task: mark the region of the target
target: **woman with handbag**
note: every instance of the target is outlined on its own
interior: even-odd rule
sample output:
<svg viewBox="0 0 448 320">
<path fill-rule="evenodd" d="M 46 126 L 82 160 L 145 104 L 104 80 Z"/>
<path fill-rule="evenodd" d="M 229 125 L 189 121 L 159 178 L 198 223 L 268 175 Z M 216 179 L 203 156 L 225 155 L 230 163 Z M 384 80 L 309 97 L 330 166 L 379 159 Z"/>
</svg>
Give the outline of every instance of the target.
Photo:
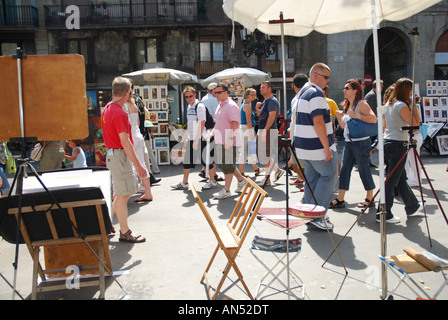
<svg viewBox="0 0 448 320">
<path fill-rule="evenodd" d="M 384 147 L 385 161 L 387 164 L 387 179 L 385 185 L 386 219 L 386 223 L 397 223 L 401 220 L 392 214 L 391 210 L 394 200 L 394 188 L 396 187 L 405 206 L 406 215 L 410 216 L 419 210 L 421 206 L 407 182 L 406 170 L 405 169 L 406 159 L 401 159 L 407 150 L 407 143 L 409 139 L 408 130 L 402 130 L 402 127 L 420 123 L 420 117 L 416 106 L 414 106 L 413 118 L 413 122 L 411 114 L 413 81 L 407 78 L 402 78 L 397 81 L 386 106 L 385 118 Z M 380 217 L 377 213 L 376 221 L 380 222 Z M 395 168 L 395 172 L 391 173 Z"/>
<path fill-rule="evenodd" d="M 337 112 L 338 123 L 344 129 L 345 145 L 343 153 L 341 169 L 340 172 L 338 197 L 330 203 L 329 208 L 345 208 L 345 202 L 344 198 L 349 187 L 352 169 L 356 161 L 358 167 L 358 171 L 366 193 L 365 200 L 357 205 L 360 209 L 372 205 L 370 204 L 375 186 L 370 168 L 370 148 L 371 146 L 370 135 L 363 136 L 354 138 L 354 132 L 351 133 L 348 123 L 354 119 L 358 119 L 360 125 L 377 123 L 377 119 L 367 102 L 362 99 L 362 88 L 358 81 L 354 79 L 350 79 L 346 83 L 343 90 L 345 99 L 341 105 L 343 110 Z"/>
</svg>

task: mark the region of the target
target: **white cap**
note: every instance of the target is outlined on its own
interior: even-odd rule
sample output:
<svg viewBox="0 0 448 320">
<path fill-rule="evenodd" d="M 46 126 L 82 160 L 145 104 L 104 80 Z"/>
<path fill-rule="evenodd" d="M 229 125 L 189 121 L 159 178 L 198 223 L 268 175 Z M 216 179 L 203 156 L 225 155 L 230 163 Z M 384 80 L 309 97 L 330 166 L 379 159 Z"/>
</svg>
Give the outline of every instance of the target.
<svg viewBox="0 0 448 320">
<path fill-rule="evenodd" d="M 211 83 L 207 86 L 207 88 L 209 91 L 215 89 L 217 87 L 217 83 L 213 82 Z"/>
</svg>

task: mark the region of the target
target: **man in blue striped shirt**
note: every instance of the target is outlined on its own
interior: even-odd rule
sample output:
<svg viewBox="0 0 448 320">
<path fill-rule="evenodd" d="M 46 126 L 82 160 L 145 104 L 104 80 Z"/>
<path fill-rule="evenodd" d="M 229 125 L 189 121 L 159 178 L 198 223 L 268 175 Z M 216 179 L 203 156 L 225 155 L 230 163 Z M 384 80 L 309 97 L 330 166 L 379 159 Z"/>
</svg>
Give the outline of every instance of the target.
<svg viewBox="0 0 448 320">
<path fill-rule="evenodd" d="M 328 84 L 330 77 L 330 68 L 326 65 L 322 63 L 316 63 L 310 70 L 310 80 L 304 86 L 298 94 L 299 98 L 297 109 L 294 136 L 294 145 L 296 152 L 298 158 L 305 160 L 305 175 L 307 182 L 305 189 L 304 201 L 308 204 L 316 204 L 325 207 L 327 210 L 331 200 L 337 183 L 338 173 L 338 157 L 335 142 L 329 107 L 325 99 L 322 89 Z M 321 229 L 334 228 L 326 214 L 324 220 L 320 219 L 313 220 L 312 224 Z"/>
</svg>

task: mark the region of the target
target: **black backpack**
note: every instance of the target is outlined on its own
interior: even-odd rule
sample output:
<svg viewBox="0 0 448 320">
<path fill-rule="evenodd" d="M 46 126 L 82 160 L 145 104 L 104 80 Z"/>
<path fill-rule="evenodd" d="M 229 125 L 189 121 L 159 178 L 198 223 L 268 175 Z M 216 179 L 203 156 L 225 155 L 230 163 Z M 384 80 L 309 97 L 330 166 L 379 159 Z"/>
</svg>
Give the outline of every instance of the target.
<svg viewBox="0 0 448 320">
<path fill-rule="evenodd" d="M 215 124 L 213 117 L 210 113 L 207 107 L 204 104 L 204 107 L 206 111 L 206 115 L 205 128 L 208 129 L 213 129 Z M 198 102 L 195 107 L 195 109 L 197 114 L 197 107 L 199 103 L 203 104 L 204 103 Z"/>
</svg>

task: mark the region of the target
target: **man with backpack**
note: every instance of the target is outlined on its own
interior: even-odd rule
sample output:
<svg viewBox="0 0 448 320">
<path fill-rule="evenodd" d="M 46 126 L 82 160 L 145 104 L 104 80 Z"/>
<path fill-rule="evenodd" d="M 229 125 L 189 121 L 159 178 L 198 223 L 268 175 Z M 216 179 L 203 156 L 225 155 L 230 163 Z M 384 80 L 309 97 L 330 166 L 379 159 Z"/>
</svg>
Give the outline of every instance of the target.
<svg viewBox="0 0 448 320">
<path fill-rule="evenodd" d="M 195 167 L 195 164 L 201 164 L 205 166 L 207 162 L 203 158 L 203 151 L 206 147 L 206 141 L 205 136 L 207 133 L 207 129 L 213 128 L 214 123 L 204 104 L 199 102 L 196 98 L 196 92 L 194 88 L 188 85 L 183 92 L 184 96 L 188 104 L 187 113 L 187 120 L 188 138 L 185 142 L 185 154 L 183 162 L 183 180 L 177 184 L 170 186 L 176 190 L 189 190 L 188 179 L 191 169 Z M 216 169 L 213 161 L 210 161 L 209 165 L 210 179 L 206 185 L 204 185 L 202 189 L 212 189 L 217 187 L 217 183 L 215 179 Z"/>
</svg>

